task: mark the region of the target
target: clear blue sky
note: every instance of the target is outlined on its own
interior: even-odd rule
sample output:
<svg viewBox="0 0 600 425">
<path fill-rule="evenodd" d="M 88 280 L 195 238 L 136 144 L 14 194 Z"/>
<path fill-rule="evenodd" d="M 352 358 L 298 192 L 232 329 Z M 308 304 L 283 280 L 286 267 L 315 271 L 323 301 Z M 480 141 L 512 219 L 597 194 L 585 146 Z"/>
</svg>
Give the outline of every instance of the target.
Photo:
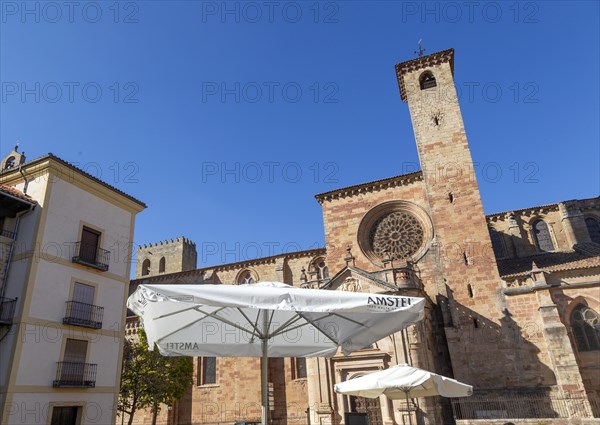
<svg viewBox="0 0 600 425">
<path fill-rule="evenodd" d="M 407 105 L 400 100 L 393 65 L 412 58 L 420 37 L 427 53 L 455 48 L 455 74 L 464 118 L 486 212 L 490 213 L 571 199 L 598 196 L 600 187 L 599 106 L 599 2 L 346 2 L 208 2 L 194 1 L 76 2 L 70 7 L 61 2 L 0 2 L 0 79 L 2 83 L 0 122 L 1 151 L 4 156 L 18 139 L 30 159 L 51 151 L 149 204 L 136 222 L 135 243 L 142 244 L 185 234 L 199 245 L 199 267 L 324 245 L 321 210 L 313 194 L 414 170 L 417 156 Z"/>
</svg>

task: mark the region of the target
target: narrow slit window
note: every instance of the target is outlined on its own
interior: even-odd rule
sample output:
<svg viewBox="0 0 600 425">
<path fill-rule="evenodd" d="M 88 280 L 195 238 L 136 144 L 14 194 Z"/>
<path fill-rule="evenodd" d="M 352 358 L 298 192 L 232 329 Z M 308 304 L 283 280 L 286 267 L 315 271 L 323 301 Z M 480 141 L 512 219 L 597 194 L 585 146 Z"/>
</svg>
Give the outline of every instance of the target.
<svg viewBox="0 0 600 425">
<path fill-rule="evenodd" d="M 300 379 L 305 378 L 307 377 L 307 373 L 306 358 L 298 357 L 300 358 L 294 358 L 294 365 L 295 371 L 294 369 L 295 374 L 294 375 L 295 379 Z"/>
</svg>

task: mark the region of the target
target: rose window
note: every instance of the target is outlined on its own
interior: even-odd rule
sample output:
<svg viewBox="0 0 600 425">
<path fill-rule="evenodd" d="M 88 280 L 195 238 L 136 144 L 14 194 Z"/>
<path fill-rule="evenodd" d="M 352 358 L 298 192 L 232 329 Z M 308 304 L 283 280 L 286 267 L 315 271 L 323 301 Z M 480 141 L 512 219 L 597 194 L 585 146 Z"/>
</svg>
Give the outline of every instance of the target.
<svg viewBox="0 0 600 425">
<path fill-rule="evenodd" d="M 381 259 L 389 258 L 393 260 L 407 259 L 416 253 L 422 247 L 424 240 L 424 230 L 420 221 L 413 215 L 404 211 L 396 211 L 379 218 L 371 227 L 369 235 L 369 243 L 374 254 Z"/>
</svg>

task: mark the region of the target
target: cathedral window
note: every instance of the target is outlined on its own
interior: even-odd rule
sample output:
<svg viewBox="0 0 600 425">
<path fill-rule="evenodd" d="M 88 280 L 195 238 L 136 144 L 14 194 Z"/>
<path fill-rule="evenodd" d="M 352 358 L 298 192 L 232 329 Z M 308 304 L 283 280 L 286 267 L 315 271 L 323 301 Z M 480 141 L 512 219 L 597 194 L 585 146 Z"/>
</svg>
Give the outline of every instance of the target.
<svg viewBox="0 0 600 425">
<path fill-rule="evenodd" d="M 205 385 L 213 385 L 217 383 L 217 362 L 216 357 L 198 357 L 197 362 L 196 381 L 198 386 Z"/>
<path fill-rule="evenodd" d="M 319 257 L 312 262 L 312 271 L 311 275 L 315 275 L 317 280 L 324 280 L 329 278 L 329 271 L 324 258 L 323 257 Z"/>
<path fill-rule="evenodd" d="M 591 241 L 600 244 L 600 225 L 599 221 L 593 218 L 589 217 L 585 219 L 585 221 L 587 228 Z"/>
<path fill-rule="evenodd" d="M 142 276 L 146 276 L 149 275 L 150 271 L 150 268 L 151 264 L 149 259 L 145 259 L 142 264 Z"/>
<path fill-rule="evenodd" d="M 388 256 L 393 260 L 401 260 L 409 258 L 419 250 L 423 243 L 424 237 L 424 233 L 422 225 L 418 219 L 409 212 L 401 211 L 396 211 L 382 217 L 373 224 L 369 236 L 369 240 L 373 250 L 378 257 L 383 258 Z"/>
<path fill-rule="evenodd" d="M 434 76 L 430 71 L 426 71 L 420 76 L 419 81 L 420 85 L 420 89 L 423 90 L 435 87 L 437 86 L 436 80 Z"/>
<path fill-rule="evenodd" d="M 395 200 L 377 205 L 365 214 L 361 221 L 358 231 L 357 237 L 360 248 L 367 258 L 376 265 L 383 268 L 398 267 L 408 261 L 416 262 L 426 252 L 433 235 L 430 218 L 425 211 L 410 202 Z"/>
<path fill-rule="evenodd" d="M 256 279 L 253 273 L 249 270 L 245 270 L 239 275 L 238 280 L 238 284 L 252 284 L 256 283 Z"/>
<path fill-rule="evenodd" d="M 307 376 L 307 371 L 306 358 L 300 357 L 298 358 L 292 358 L 292 363 L 293 379 L 299 379 L 306 378 Z"/>
<path fill-rule="evenodd" d="M 493 251 L 496 258 L 503 258 L 507 256 L 505 247 L 503 239 L 501 233 L 497 232 L 495 228 L 489 226 L 489 232 Z"/>
<path fill-rule="evenodd" d="M 542 220 L 537 220 L 532 225 L 535 241 L 539 251 L 545 252 L 554 251 L 554 246 L 550 232 L 547 224 Z"/>
<path fill-rule="evenodd" d="M 160 261 L 159 262 L 159 273 L 164 273 L 165 271 L 166 266 L 166 262 L 165 257 L 161 257 Z"/>
<path fill-rule="evenodd" d="M 600 319 L 598 314 L 592 309 L 584 304 L 579 304 L 573 311 L 571 315 L 571 324 L 574 338 L 578 351 L 593 351 L 600 350 Z"/>
</svg>

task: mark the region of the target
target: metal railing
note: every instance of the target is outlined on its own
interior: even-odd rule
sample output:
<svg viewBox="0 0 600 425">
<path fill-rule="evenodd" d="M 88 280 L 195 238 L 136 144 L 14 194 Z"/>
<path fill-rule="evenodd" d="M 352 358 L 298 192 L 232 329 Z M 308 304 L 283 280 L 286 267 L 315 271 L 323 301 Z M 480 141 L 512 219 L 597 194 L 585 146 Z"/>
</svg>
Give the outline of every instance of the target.
<svg viewBox="0 0 600 425">
<path fill-rule="evenodd" d="M 96 246 L 79 241 L 74 244 L 74 255 L 72 258 L 73 262 L 93 267 L 103 271 L 107 271 L 109 267 L 110 251 L 100 248 Z"/>
<path fill-rule="evenodd" d="M 66 310 L 66 314 L 63 320 L 63 324 L 67 324 L 93 328 L 98 329 L 102 328 L 103 314 L 104 308 L 99 306 L 73 301 L 67 301 Z"/>
<path fill-rule="evenodd" d="M 74 387 L 91 388 L 95 387 L 97 368 L 97 364 L 93 364 L 74 362 L 57 362 L 56 380 L 53 381 L 53 387 Z"/>
<path fill-rule="evenodd" d="M 530 396 L 525 395 L 519 396 L 511 396 L 505 395 L 498 397 L 481 397 L 473 396 L 469 398 L 462 398 L 452 399 L 452 408 L 455 419 L 460 420 L 483 419 L 515 419 L 538 418 L 568 418 L 575 415 L 579 417 L 586 417 L 583 400 L 560 398 L 555 396 L 538 394 Z M 570 408 L 578 411 L 570 413 Z"/>
<path fill-rule="evenodd" d="M 4 297 L 0 297 L 0 324 L 5 325 L 12 325 L 16 304 L 17 299 L 6 298 Z"/>
<path fill-rule="evenodd" d="M 16 235 L 16 233 L 15 232 L 4 229 L 1 229 L 0 231 L 0 235 L 7 238 L 14 240 Z"/>
</svg>

